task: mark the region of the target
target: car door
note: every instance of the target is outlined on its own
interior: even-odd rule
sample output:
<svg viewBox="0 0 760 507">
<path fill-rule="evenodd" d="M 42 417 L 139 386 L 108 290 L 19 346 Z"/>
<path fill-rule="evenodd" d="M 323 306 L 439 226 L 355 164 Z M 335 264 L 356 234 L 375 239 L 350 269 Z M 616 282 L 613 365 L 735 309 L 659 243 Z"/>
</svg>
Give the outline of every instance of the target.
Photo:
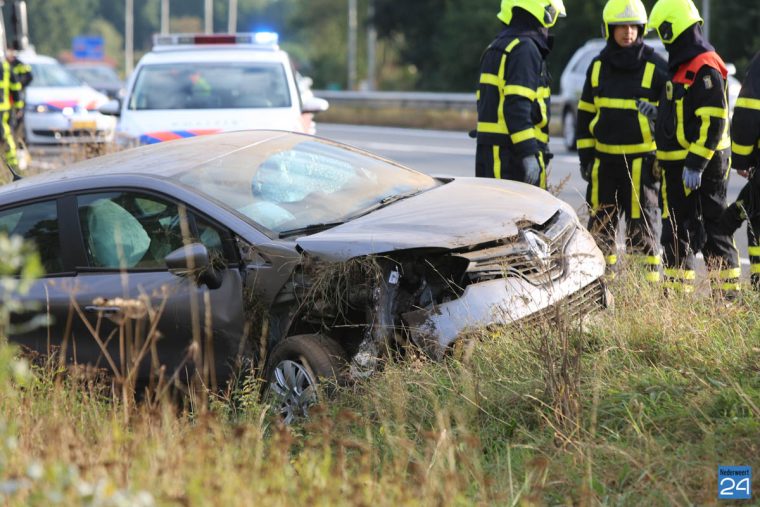
<svg viewBox="0 0 760 507">
<path fill-rule="evenodd" d="M 228 377 L 239 350 L 243 350 L 243 312 L 241 271 L 229 231 L 167 197 L 131 190 L 112 190 L 77 195 L 75 204 L 83 255 L 76 267 L 78 275 L 72 295 L 76 317 L 71 329 L 71 346 L 77 350 L 77 360 L 122 372 L 142 358 L 139 376 L 144 378 L 157 373 L 162 366 L 164 377 L 200 370 L 211 383 Z M 201 243 L 206 247 L 213 266 L 221 273 L 221 284 L 215 289 L 199 282 L 193 274 L 175 274 L 168 269 L 165 260 L 169 254 L 192 243 Z"/>
</svg>

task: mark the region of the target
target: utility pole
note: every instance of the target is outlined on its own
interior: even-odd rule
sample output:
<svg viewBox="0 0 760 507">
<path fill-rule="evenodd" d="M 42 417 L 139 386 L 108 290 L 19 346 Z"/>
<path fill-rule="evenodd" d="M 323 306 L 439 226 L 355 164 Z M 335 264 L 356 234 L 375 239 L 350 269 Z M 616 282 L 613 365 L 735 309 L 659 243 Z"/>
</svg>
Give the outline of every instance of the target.
<svg viewBox="0 0 760 507">
<path fill-rule="evenodd" d="M 375 13 L 374 0 L 368 0 L 368 9 L 367 16 L 368 20 L 367 33 L 367 85 L 369 91 L 373 91 L 377 88 L 376 69 L 376 54 L 377 32 L 374 23 L 374 17 Z"/>
<path fill-rule="evenodd" d="M 356 86 L 357 70 L 357 28 L 358 24 L 357 7 L 357 0 L 348 0 L 348 77 L 347 88 L 352 91 Z"/>
<path fill-rule="evenodd" d="M 213 0 L 205 0 L 204 18 L 205 20 L 205 30 L 204 30 L 206 34 L 213 34 Z"/>
<path fill-rule="evenodd" d="M 710 38 L 710 0 L 703 0 L 702 5 L 702 16 L 704 20 L 703 30 L 705 37 L 709 42 Z"/>
<path fill-rule="evenodd" d="M 169 0 L 161 0 L 161 21 L 160 34 L 168 34 L 170 31 L 170 9 Z"/>
<path fill-rule="evenodd" d="M 125 71 L 126 75 L 130 75 L 134 67 L 134 0 L 125 0 Z"/>
<path fill-rule="evenodd" d="M 228 33 L 237 33 L 237 18 L 238 0 L 229 0 L 228 17 Z"/>
</svg>

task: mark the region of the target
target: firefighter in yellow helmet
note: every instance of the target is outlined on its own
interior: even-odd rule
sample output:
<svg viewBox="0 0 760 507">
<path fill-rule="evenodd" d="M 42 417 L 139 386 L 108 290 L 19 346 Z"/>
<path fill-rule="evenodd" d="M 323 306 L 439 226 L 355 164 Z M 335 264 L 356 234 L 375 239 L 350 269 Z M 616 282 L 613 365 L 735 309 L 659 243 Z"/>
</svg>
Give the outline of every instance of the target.
<svg viewBox="0 0 760 507">
<path fill-rule="evenodd" d="M 0 138 L 5 150 L 5 154 L 6 162 L 14 169 L 18 168 L 18 163 L 16 145 L 11 126 L 13 115 L 15 115 L 17 110 L 23 109 L 25 105 L 21 95 L 21 86 L 7 59 L 3 57 L 0 66 Z"/>
<path fill-rule="evenodd" d="M 751 62 L 734 110 L 731 127 L 732 137 L 732 167 L 742 176 L 749 180 L 740 192 L 737 200 L 727 208 L 723 215 L 722 225 L 724 233 L 732 235 L 747 219 L 748 252 L 751 265 L 751 282 L 754 290 L 760 290 L 760 52 L 758 52 Z"/>
<path fill-rule="evenodd" d="M 655 135 L 658 162 L 663 169 L 662 195 L 663 203 L 663 231 L 661 240 L 664 251 L 666 288 L 691 292 L 695 276 L 695 253 L 702 251 L 716 293 L 733 298 L 739 289 L 740 270 L 732 236 L 722 231 L 719 220 L 725 208 L 731 143 L 729 135 L 727 90 L 726 81 L 728 73 L 723 61 L 703 35 L 701 16 L 692 0 L 658 0 L 650 14 L 650 26 L 657 31 L 668 52 L 669 81 L 660 99 Z"/>
<path fill-rule="evenodd" d="M 656 117 L 656 104 L 667 80 L 667 63 L 643 42 L 647 18 L 646 9 L 640 0 L 609 0 L 604 8 L 602 31 L 607 43 L 605 47 L 589 66 L 582 94 L 578 106 L 578 149 L 582 175 L 587 182 L 587 201 L 590 211 L 589 228 L 606 257 L 609 275 L 614 275 L 617 262 L 616 232 L 621 213 L 626 216 L 627 248 L 646 268 L 645 279 L 653 283 L 660 280 L 658 180 L 655 170 L 654 121 Z"/>
<path fill-rule="evenodd" d="M 478 112 L 476 166 L 476 176 L 520 181 L 546 188 L 546 169 L 550 154 L 548 148 L 548 133 L 550 102 L 550 79 L 545 60 L 551 49 L 549 30 L 566 11 L 561 0 L 503 0 L 497 17 L 503 24 L 501 31 L 487 48 L 481 58 L 477 108 Z"/>
</svg>

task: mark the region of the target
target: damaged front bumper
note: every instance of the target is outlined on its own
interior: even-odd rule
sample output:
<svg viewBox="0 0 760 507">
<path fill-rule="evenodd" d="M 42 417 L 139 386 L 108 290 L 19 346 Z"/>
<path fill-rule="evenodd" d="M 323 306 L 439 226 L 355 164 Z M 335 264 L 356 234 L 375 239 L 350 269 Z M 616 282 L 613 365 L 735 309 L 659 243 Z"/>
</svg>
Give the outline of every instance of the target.
<svg viewBox="0 0 760 507">
<path fill-rule="evenodd" d="M 507 276 L 468 285 L 460 298 L 427 308 L 404 313 L 402 317 L 411 339 L 420 346 L 433 358 L 441 358 L 449 346 L 462 334 L 471 330 L 496 325 L 524 324 L 533 325 L 545 319 L 551 319 L 560 314 L 572 319 L 578 319 L 589 313 L 609 305 L 611 297 L 603 281 L 605 262 L 591 235 L 579 227 L 568 243 L 562 255 L 564 266 L 564 276 L 540 284 L 520 276 Z"/>
</svg>

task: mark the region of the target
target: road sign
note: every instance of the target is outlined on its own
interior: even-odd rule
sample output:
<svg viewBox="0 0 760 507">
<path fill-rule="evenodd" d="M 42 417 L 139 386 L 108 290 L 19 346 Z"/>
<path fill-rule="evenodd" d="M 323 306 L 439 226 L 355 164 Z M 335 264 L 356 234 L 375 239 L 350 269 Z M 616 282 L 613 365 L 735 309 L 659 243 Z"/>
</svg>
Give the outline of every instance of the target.
<svg viewBox="0 0 760 507">
<path fill-rule="evenodd" d="M 88 60 L 103 60 L 104 56 L 104 42 L 102 36 L 77 36 L 73 38 L 72 45 L 72 52 L 75 59 Z"/>
</svg>

